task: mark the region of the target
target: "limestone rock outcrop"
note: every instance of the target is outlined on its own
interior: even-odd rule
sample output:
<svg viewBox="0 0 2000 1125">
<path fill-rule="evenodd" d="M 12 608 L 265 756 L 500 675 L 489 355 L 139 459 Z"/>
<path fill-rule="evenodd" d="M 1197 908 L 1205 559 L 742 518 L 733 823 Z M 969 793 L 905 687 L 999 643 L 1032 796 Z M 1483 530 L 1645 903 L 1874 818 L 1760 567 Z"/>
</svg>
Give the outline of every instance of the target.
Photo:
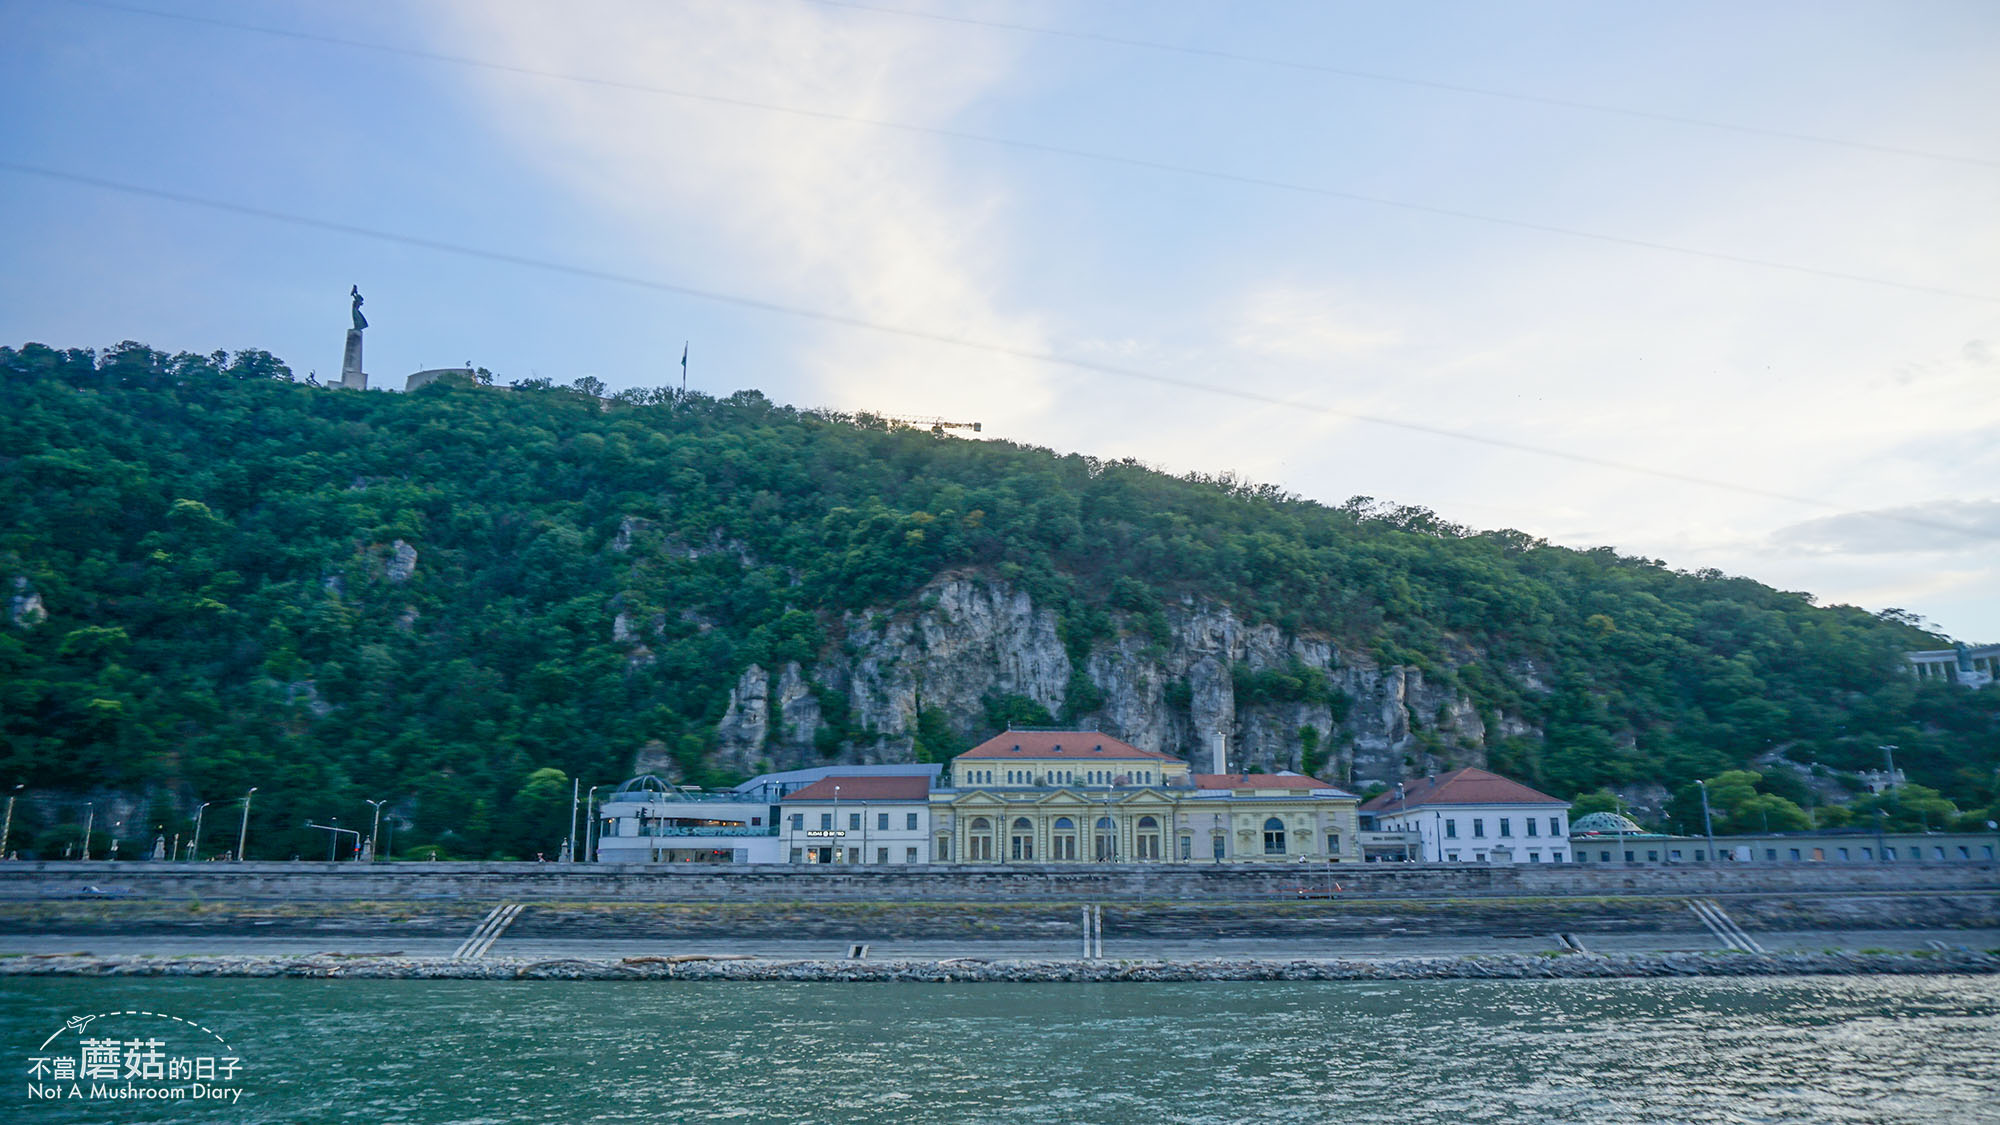
<svg viewBox="0 0 2000 1125">
<path fill-rule="evenodd" d="M 834 762 L 865 763 L 908 761 L 918 752 L 920 716 L 933 712 L 962 741 L 985 732 L 987 701 L 1010 696 L 1032 701 L 1067 725 L 1098 728 L 1140 746 L 1186 758 L 1201 772 L 1210 770 L 1218 737 L 1226 749 L 1228 768 L 1298 769 L 1317 763 L 1321 775 L 1359 786 L 1462 765 L 1485 765 L 1488 727 L 1472 700 L 1407 666 L 1380 667 L 1365 654 L 1345 652 L 1326 638 L 1288 634 L 1271 624 L 1247 624 L 1227 606 L 1191 598 L 1166 608 L 1166 636 L 1115 617 L 1112 637 L 1093 644 L 1079 662 L 1093 698 L 1088 707 L 1070 706 L 1079 664 L 1063 641 L 1055 613 L 996 577 L 956 573 L 938 576 L 903 611 L 848 614 L 816 665 L 789 663 L 774 671 L 753 664 L 741 672 L 717 731 L 717 764 L 743 773 Z M 1302 670 L 1321 679 L 1317 690 L 1238 700 L 1239 679 Z M 821 701 L 828 695 L 845 701 L 845 716 L 832 728 Z M 1494 716 L 1501 731 L 1524 734 L 1534 729 L 1516 716 Z"/>
</svg>

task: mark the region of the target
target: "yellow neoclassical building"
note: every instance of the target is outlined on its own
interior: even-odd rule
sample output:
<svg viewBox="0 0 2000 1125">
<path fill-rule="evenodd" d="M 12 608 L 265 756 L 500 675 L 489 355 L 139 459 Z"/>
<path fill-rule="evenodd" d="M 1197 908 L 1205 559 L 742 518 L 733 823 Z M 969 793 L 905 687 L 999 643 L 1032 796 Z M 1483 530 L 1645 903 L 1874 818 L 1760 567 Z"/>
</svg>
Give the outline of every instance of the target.
<svg viewBox="0 0 2000 1125">
<path fill-rule="evenodd" d="M 934 862 L 1016 864 L 1108 862 L 1244 862 L 1359 861 L 1357 797 L 1327 782 L 1299 774 L 1194 774 L 1184 761 L 1092 731 L 1010 730 L 955 758 L 930 798 Z"/>
</svg>

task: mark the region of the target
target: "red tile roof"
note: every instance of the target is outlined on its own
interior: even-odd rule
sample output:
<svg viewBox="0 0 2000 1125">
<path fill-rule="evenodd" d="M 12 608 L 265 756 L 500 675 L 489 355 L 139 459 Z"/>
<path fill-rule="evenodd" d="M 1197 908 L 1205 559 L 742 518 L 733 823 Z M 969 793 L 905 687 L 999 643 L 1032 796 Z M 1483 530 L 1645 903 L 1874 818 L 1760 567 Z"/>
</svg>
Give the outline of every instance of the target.
<svg viewBox="0 0 2000 1125">
<path fill-rule="evenodd" d="M 1142 749 L 1095 731 L 1008 731 L 978 745 L 958 757 L 974 759 L 1025 759 L 1062 758 L 1088 762 L 1117 759 L 1135 759 L 1177 762 L 1172 756 Z"/>
<path fill-rule="evenodd" d="M 1394 788 L 1361 805 L 1362 812 L 1394 812 L 1409 808 L 1434 805 L 1517 804 L 1547 804 L 1567 807 L 1568 803 L 1483 769 L 1467 768 L 1429 778 L 1405 782 L 1403 799 L 1399 801 Z"/>
<path fill-rule="evenodd" d="M 782 800 L 786 802 L 886 800 L 925 800 L 930 792 L 930 779 L 925 776 L 829 776 L 796 791 Z"/>
<path fill-rule="evenodd" d="M 1194 774 L 1193 779 L 1195 788 L 1209 790 L 1229 790 L 1249 788 L 1264 789 L 1337 790 L 1341 787 L 1332 783 L 1305 775 L 1293 773 L 1276 774 Z"/>
</svg>

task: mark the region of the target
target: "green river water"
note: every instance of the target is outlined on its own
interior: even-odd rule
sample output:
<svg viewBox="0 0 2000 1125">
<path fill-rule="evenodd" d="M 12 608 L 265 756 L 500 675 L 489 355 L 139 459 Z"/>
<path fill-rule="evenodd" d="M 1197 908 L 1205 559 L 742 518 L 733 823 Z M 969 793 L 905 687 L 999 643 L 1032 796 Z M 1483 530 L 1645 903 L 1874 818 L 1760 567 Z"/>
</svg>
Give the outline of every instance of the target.
<svg viewBox="0 0 2000 1125">
<path fill-rule="evenodd" d="M 62 1123 L 141 1121 L 497 1123 L 506 1122 L 1320 1122 L 2000 1122 L 2000 979 L 1989 977 L 1828 977 L 1611 981 L 1034 985 L 19 979 L 0 983 L 0 1038 L 16 1078 L 0 1105 L 2 1121 Z M 239 1101 L 130 1101 L 87 1096 L 29 1097 L 31 1063 L 103 1031 L 98 1042 L 162 1040 L 167 1056 L 205 1051 L 237 1059 Z M 57 1035 L 69 1018 L 95 1014 L 95 1023 Z"/>
</svg>

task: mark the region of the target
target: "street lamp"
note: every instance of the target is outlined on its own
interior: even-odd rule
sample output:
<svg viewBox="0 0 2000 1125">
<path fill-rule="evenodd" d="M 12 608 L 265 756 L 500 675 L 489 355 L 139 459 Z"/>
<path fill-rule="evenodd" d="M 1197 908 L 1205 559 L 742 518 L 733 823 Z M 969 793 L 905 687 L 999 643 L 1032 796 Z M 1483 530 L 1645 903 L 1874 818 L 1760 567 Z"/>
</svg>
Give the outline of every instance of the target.
<svg viewBox="0 0 2000 1125">
<path fill-rule="evenodd" d="M 379 832 L 381 807 L 387 802 L 364 798 L 365 802 L 374 807 L 373 822 L 369 839 L 370 853 L 371 862 L 379 861 L 381 852 Z"/>
<path fill-rule="evenodd" d="M 8 854 L 7 845 L 11 835 L 11 824 L 16 798 L 25 789 L 25 783 L 14 785 L 8 796 L 4 822 L 4 826 L 0 826 L 0 859 L 5 859 Z"/>
<path fill-rule="evenodd" d="M 838 834 L 833 838 L 840 841 L 834 848 L 834 862 L 845 862 L 844 831 L 841 827 L 839 803 L 841 787 L 836 783 L 833 787 L 834 796 L 833 815 L 833 823 L 834 829 Z"/>
<path fill-rule="evenodd" d="M 199 861 L 199 843 L 205 810 L 212 802 L 201 802 L 198 806 L 190 852 L 190 861 Z"/>
<path fill-rule="evenodd" d="M 90 860 L 91 839 L 94 826 L 94 802 L 87 802 L 87 818 L 83 833 L 82 856 L 84 860 Z"/>
<path fill-rule="evenodd" d="M 1704 779 L 1697 779 L 1697 784 L 1700 790 L 1703 812 L 1705 833 L 1707 840 L 1710 863 L 1716 862 L 1715 847 L 1709 801 Z"/>
<path fill-rule="evenodd" d="M 594 841 L 597 826 L 594 811 L 594 792 L 603 785 L 593 785 L 587 792 L 585 808 L 585 822 L 584 841 L 585 851 L 590 861 L 595 861 L 595 852 Z"/>
<path fill-rule="evenodd" d="M 258 787 L 253 786 L 246 793 L 243 803 L 242 815 L 239 833 L 239 844 L 236 855 L 236 862 L 245 862 L 245 848 L 247 844 L 247 821 L 251 806 L 252 798 Z"/>
<path fill-rule="evenodd" d="M 580 778 L 573 778 L 573 785 L 572 806 L 568 820 L 568 828 L 565 847 L 566 862 L 575 862 L 576 821 L 580 803 Z"/>
</svg>

